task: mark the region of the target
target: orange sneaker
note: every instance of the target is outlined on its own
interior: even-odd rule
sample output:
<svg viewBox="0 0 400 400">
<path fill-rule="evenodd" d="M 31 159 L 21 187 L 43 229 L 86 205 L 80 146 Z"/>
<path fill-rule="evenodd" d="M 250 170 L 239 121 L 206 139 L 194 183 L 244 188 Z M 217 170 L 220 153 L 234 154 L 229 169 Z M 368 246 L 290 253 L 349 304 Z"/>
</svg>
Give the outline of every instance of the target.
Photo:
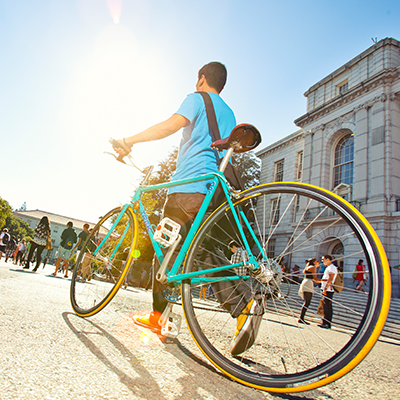
<svg viewBox="0 0 400 400">
<path fill-rule="evenodd" d="M 158 334 L 161 334 L 161 330 L 162 328 L 159 324 L 159 320 L 162 314 L 156 311 L 152 311 L 148 314 L 142 315 L 134 315 L 132 318 L 134 323 L 139 326 L 149 329 L 154 332 Z"/>
</svg>

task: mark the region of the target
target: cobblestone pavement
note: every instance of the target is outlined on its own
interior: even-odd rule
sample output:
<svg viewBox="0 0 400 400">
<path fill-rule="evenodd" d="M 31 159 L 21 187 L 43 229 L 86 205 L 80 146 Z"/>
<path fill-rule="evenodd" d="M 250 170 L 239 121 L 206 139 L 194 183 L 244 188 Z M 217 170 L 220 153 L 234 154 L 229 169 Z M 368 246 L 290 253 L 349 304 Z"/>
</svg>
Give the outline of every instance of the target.
<svg viewBox="0 0 400 400">
<path fill-rule="evenodd" d="M 279 395 L 267 393 L 246 387 L 231 380 L 215 370 L 201 354 L 190 337 L 187 328 L 183 326 L 178 339 L 170 343 L 161 343 L 157 337 L 134 326 L 129 317 L 130 310 L 150 310 L 151 293 L 136 289 L 121 290 L 114 302 L 95 317 L 83 320 L 74 315 L 69 302 L 70 279 L 49 277 L 54 268 L 49 266 L 34 273 L 4 262 L 4 257 L 0 262 L 0 318 L 1 334 L 0 357 L 0 399 L 43 399 L 47 400 L 84 399 L 245 399 L 253 400 L 264 399 L 358 399 L 400 399 L 399 375 L 400 343 L 388 340 L 379 341 L 367 358 L 354 370 L 339 381 L 314 391 L 291 395 Z"/>
</svg>

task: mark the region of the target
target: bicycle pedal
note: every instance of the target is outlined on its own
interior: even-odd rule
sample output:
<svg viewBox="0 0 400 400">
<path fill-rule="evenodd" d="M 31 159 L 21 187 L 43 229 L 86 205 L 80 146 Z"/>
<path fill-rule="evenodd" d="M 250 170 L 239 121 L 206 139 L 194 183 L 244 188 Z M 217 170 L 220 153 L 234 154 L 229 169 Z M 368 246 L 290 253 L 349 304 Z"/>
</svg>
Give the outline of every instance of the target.
<svg viewBox="0 0 400 400">
<path fill-rule="evenodd" d="M 170 313 L 168 319 L 166 323 L 162 328 L 161 331 L 161 335 L 165 337 L 172 338 L 176 338 L 178 335 L 180 330 L 181 324 L 181 316 L 173 313 Z"/>
<path fill-rule="evenodd" d="M 166 247 L 171 246 L 176 240 L 178 238 L 181 225 L 167 217 L 165 217 L 158 225 L 152 239 Z"/>
</svg>

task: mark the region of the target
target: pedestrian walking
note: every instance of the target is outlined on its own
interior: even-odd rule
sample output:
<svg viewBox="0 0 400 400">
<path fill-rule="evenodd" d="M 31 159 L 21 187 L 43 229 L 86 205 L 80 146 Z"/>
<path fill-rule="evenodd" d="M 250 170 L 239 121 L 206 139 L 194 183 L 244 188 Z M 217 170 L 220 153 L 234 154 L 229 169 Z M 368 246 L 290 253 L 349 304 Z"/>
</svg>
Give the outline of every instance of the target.
<svg viewBox="0 0 400 400">
<path fill-rule="evenodd" d="M 62 232 L 61 237 L 61 241 L 60 246 L 58 250 L 58 257 L 56 263 L 56 267 L 55 272 L 51 275 L 56 276 L 62 262 L 64 277 L 67 278 L 68 276 L 69 263 L 69 259 L 73 246 L 77 241 L 77 236 L 75 231 L 73 228 L 73 222 L 67 222 L 67 228 Z"/>
<path fill-rule="evenodd" d="M 6 247 L 5 256 L 5 262 L 7 262 L 9 258 L 13 258 L 13 256 L 17 247 L 17 246 L 14 234 L 13 236 L 12 234 L 11 237 Z"/>
<path fill-rule="evenodd" d="M 362 259 L 361 258 L 358 262 L 358 263 L 356 266 L 356 271 L 357 271 L 355 279 L 358 283 L 356 289 L 356 291 L 364 292 L 363 285 L 364 285 L 365 277 L 365 266 Z"/>
<path fill-rule="evenodd" d="M 25 239 L 20 239 L 22 240 L 18 243 L 17 248 L 16 254 L 14 260 L 14 264 L 17 265 L 19 261 L 20 265 L 21 265 L 21 263 L 23 256 L 27 249 L 25 242 Z"/>
<path fill-rule="evenodd" d="M 228 247 L 233 254 L 232 255 L 230 260 L 231 264 L 235 264 L 243 262 L 244 264 L 245 265 L 239 267 L 235 267 L 234 269 L 237 275 L 242 276 L 249 275 L 249 271 L 247 268 L 245 263 L 249 260 L 249 258 L 247 252 L 242 248 L 240 246 L 236 241 L 231 241 L 228 246 Z"/>
<path fill-rule="evenodd" d="M 309 322 L 305 321 L 305 315 L 311 302 L 314 291 L 314 285 L 313 281 L 317 279 L 317 269 L 319 268 L 320 264 L 316 258 L 309 259 L 305 268 L 303 272 L 305 276 L 300 286 L 298 294 L 304 301 L 301 311 L 300 317 L 297 323 L 309 325 Z"/>
<path fill-rule="evenodd" d="M 36 250 L 36 265 L 32 271 L 36 272 L 40 264 L 41 260 L 41 255 L 47 243 L 48 238 L 50 237 L 51 231 L 50 224 L 49 220 L 47 216 L 43 216 L 37 225 L 35 229 L 35 235 L 33 240 L 31 241 L 28 255 L 26 264 L 23 269 L 29 269 L 31 260 L 32 260 L 34 251 Z"/>
</svg>

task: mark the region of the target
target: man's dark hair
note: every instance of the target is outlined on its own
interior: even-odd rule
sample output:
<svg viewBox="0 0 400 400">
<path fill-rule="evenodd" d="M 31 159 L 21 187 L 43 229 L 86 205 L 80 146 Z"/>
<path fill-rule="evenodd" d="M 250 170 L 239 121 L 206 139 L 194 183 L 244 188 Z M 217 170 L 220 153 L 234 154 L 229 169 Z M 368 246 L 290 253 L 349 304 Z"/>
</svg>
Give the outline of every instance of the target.
<svg viewBox="0 0 400 400">
<path fill-rule="evenodd" d="M 67 227 L 73 227 L 73 222 L 69 221 L 67 224 Z"/>
<path fill-rule="evenodd" d="M 329 260 L 332 261 L 333 259 L 333 257 L 331 255 L 327 254 L 323 256 L 324 258 Z"/>
<path fill-rule="evenodd" d="M 226 67 L 222 64 L 218 62 L 210 62 L 201 68 L 198 73 L 198 80 L 204 75 L 208 85 L 215 89 L 219 93 L 221 92 L 225 85 L 227 78 L 227 72 Z"/>
</svg>

